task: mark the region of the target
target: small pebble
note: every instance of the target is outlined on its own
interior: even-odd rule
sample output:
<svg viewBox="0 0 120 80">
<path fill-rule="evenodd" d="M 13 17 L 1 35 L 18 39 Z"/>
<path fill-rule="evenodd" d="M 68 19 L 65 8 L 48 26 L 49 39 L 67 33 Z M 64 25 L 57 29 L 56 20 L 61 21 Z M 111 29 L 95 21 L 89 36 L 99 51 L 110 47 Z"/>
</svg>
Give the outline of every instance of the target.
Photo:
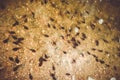
<svg viewBox="0 0 120 80">
<path fill-rule="evenodd" d="M 88 80 L 96 80 L 91 77 L 88 77 Z"/>
<path fill-rule="evenodd" d="M 117 78 L 113 77 L 109 80 L 117 80 L 115 79 Z"/>
<path fill-rule="evenodd" d="M 101 24 L 103 24 L 104 20 L 103 19 L 99 19 L 98 23 Z"/>
<path fill-rule="evenodd" d="M 79 30 L 76 26 L 74 29 L 75 33 L 78 33 L 79 31 Z"/>
</svg>

